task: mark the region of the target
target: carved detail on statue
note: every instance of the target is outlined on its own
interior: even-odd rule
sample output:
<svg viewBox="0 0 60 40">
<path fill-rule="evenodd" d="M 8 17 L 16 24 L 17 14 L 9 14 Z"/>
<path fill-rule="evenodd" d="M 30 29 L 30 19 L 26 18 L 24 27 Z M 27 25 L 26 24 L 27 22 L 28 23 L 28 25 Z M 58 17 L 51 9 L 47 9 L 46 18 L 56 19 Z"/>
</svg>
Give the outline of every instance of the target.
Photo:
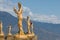
<svg viewBox="0 0 60 40">
<path fill-rule="evenodd" d="M 18 22 L 19 34 L 23 35 L 24 33 L 22 26 L 22 22 L 23 16 L 22 18 L 22 13 L 23 9 L 22 11 L 22 6 L 19 2 L 18 5 L 18 9 L 19 7 L 18 12 L 15 7 L 14 9 L 15 13 L 16 13 L 18 18 Z"/>
</svg>

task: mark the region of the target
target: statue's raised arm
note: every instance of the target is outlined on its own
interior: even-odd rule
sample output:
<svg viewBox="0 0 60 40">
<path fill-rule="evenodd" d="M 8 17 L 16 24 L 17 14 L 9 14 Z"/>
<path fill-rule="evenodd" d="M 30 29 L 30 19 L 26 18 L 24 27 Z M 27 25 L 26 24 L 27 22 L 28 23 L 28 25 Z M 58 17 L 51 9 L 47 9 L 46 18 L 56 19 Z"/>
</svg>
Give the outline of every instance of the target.
<svg viewBox="0 0 60 40">
<path fill-rule="evenodd" d="M 20 11 L 21 7 L 22 7 L 20 3 L 18 3 L 18 9 L 19 7 L 18 11 Z"/>
<path fill-rule="evenodd" d="M 18 10 L 16 10 L 15 6 L 14 8 L 14 12 L 19 15 L 20 14 L 22 14 L 23 9 L 22 11 L 22 6 L 19 2 L 18 4 Z"/>
</svg>

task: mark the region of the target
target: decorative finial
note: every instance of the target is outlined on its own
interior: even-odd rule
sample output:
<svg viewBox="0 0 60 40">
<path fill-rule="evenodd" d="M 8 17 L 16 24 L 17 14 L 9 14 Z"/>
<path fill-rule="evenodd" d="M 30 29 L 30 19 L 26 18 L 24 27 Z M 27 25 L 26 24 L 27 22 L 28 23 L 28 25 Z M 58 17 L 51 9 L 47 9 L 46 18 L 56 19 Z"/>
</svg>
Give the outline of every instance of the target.
<svg viewBox="0 0 60 40">
<path fill-rule="evenodd" d="M 34 33 L 33 30 L 33 23 L 31 22 L 30 24 L 32 29 L 32 33 Z"/>
<path fill-rule="evenodd" d="M 28 31 L 29 35 L 31 33 L 30 28 L 30 19 L 28 15 L 27 17 L 27 21 Z"/>
<path fill-rule="evenodd" d="M 11 25 L 9 25 L 8 30 L 8 35 L 11 35 L 11 27 L 12 29 Z"/>
<path fill-rule="evenodd" d="M 2 21 L 0 21 L 0 35 L 2 32 Z"/>
<path fill-rule="evenodd" d="M 1 25 L 3 25 L 1 20 L 0 22 L 0 34 L 3 35 L 4 35 L 2 30 L 3 26 Z"/>
</svg>

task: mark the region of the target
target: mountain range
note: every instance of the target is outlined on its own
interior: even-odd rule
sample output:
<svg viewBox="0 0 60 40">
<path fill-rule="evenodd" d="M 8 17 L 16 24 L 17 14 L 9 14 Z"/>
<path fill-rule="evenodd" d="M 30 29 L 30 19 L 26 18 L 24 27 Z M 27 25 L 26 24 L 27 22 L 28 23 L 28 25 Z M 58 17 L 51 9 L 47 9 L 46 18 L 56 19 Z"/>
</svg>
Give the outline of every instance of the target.
<svg viewBox="0 0 60 40">
<path fill-rule="evenodd" d="M 37 35 L 38 39 L 39 40 L 59 40 L 60 38 L 60 24 L 57 24 L 47 23 L 34 21 L 32 20 L 34 28 L 34 33 Z M 8 30 L 8 26 L 11 25 L 12 26 L 12 30 L 11 33 L 14 34 L 18 32 L 18 26 L 17 25 L 18 19 L 10 14 L 10 13 L 4 11 L 0 11 L 0 21 L 2 21 L 3 25 L 3 31 L 7 36 Z M 27 32 L 27 28 L 26 19 L 24 17 L 23 22 L 23 28 L 25 32 Z"/>
</svg>

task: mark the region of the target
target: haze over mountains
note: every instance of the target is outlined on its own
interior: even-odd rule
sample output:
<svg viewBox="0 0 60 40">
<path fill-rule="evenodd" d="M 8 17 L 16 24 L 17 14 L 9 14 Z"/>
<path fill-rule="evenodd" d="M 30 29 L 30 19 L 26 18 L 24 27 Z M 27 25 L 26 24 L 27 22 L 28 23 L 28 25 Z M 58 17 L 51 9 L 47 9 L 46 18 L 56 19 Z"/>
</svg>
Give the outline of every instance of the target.
<svg viewBox="0 0 60 40">
<path fill-rule="evenodd" d="M 38 36 L 38 40 L 59 40 L 60 38 L 60 24 L 45 23 L 43 22 L 32 21 L 34 25 L 34 31 L 37 36 Z M 12 34 L 14 34 L 18 32 L 17 19 L 17 18 L 13 16 L 9 13 L 8 12 L 0 11 L 0 19 L 3 23 L 3 30 L 6 35 L 8 32 L 8 27 L 11 23 L 12 27 Z M 27 20 L 23 19 L 23 27 L 25 32 L 27 32 L 27 27 L 26 29 L 27 25 L 26 27 L 27 23 L 26 25 L 26 21 Z"/>
</svg>

